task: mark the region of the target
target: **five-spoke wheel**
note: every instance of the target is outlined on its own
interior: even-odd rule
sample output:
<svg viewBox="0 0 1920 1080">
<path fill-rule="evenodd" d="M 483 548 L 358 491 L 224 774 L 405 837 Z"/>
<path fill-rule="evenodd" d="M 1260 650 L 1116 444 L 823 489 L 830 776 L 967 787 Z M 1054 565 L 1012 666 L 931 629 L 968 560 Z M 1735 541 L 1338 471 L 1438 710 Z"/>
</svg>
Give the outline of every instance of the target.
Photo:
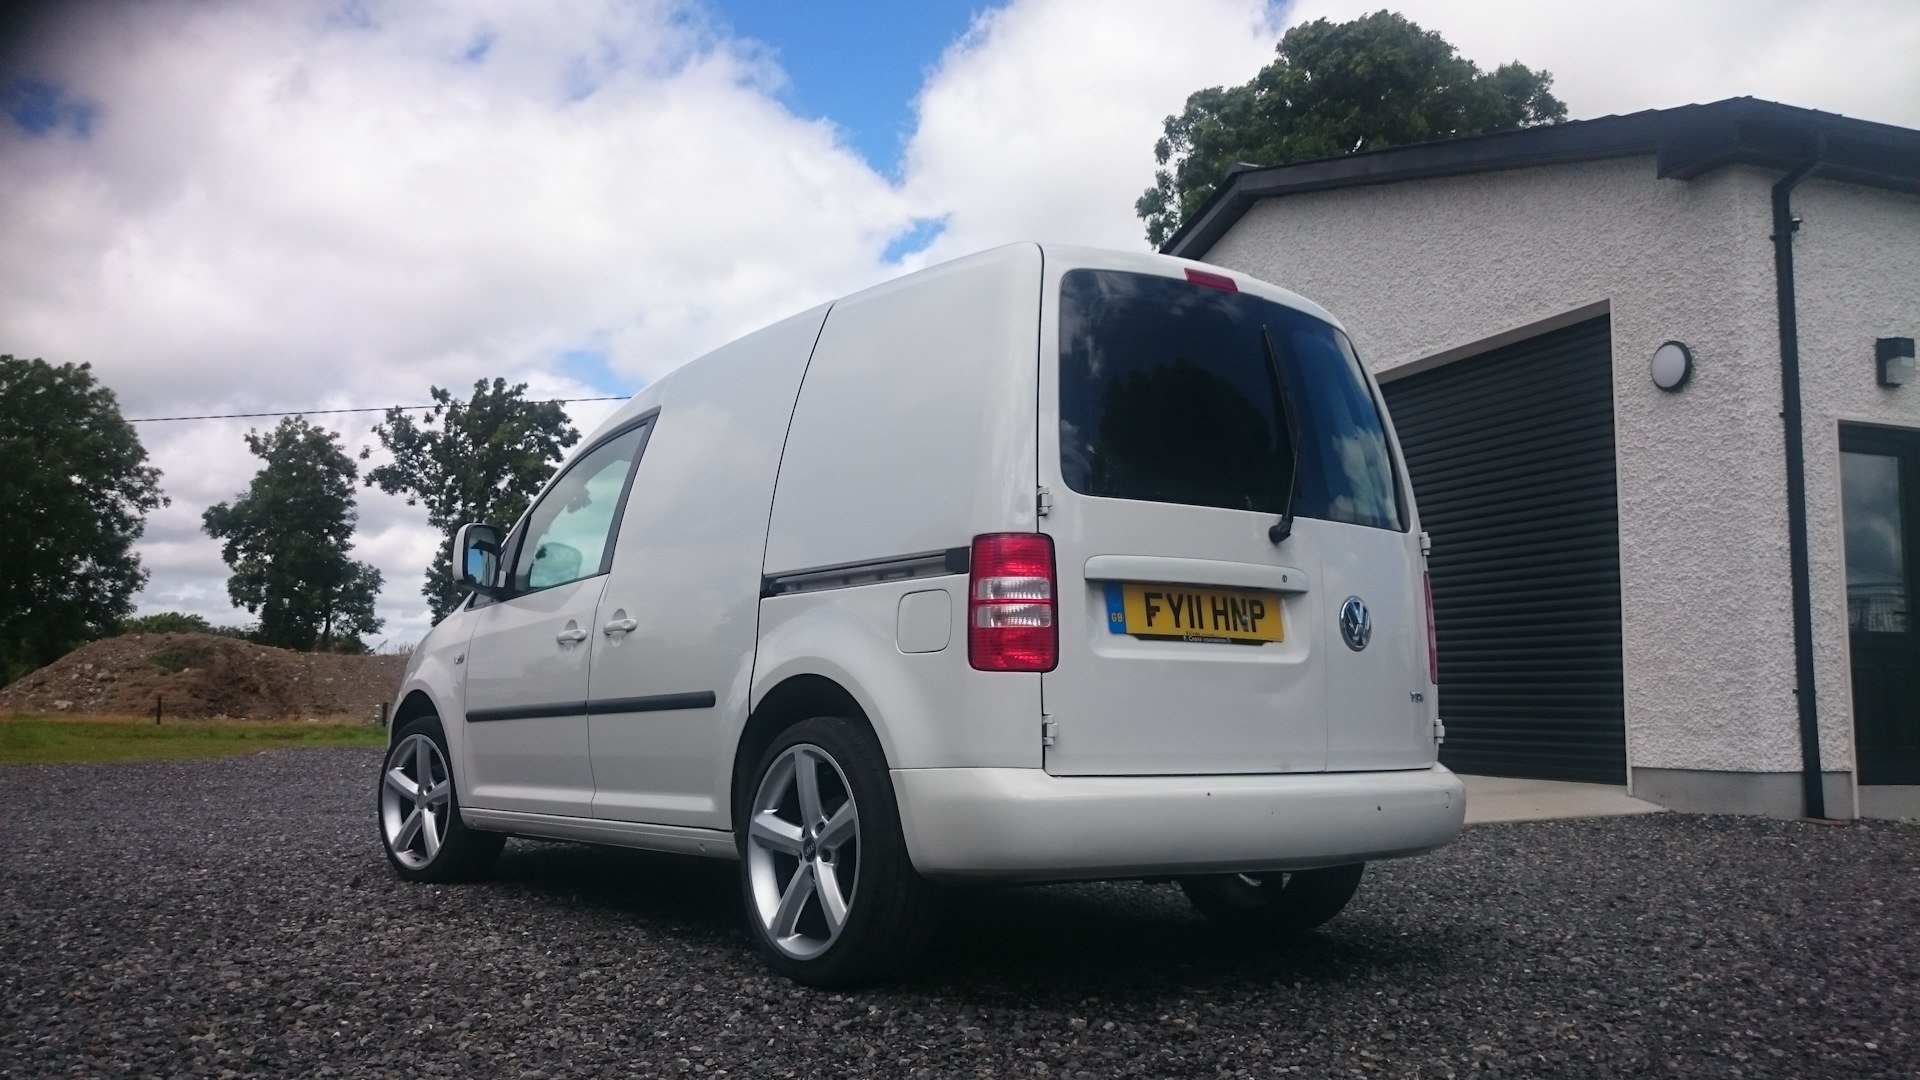
<svg viewBox="0 0 1920 1080">
<path fill-rule="evenodd" d="M 438 856 L 446 838 L 453 781 L 444 756 L 431 738 L 419 732 L 402 739 L 390 753 L 382 784 L 381 819 L 386 842 L 395 859 L 411 869 L 424 868 Z"/>
<path fill-rule="evenodd" d="M 746 853 L 755 916 L 775 949 L 796 960 L 809 960 L 827 951 L 841 935 L 856 897 L 860 851 L 860 814 L 845 774 L 826 750 L 803 742 L 784 749 L 765 772 L 750 808 Z"/>
<path fill-rule="evenodd" d="M 471 831 L 462 821 L 444 733 L 437 718 L 429 714 L 402 722 L 389 749 L 380 779 L 378 801 L 380 829 L 389 860 L 401 877 L 422 881 L 456 881 L 483 875 L 505 844 L 502 834 Z"/>
<path fill-rule="evenodd" d="M 758 755 L 754 769 L 742 774 L 741 801 L 736 804 L 743 893 L 751 931 L 773 968 L 793 979 L 813 985 L 843 985 L 882 977 L 911 963 L 923 949 L 934 927 L 940 893 L 914 870 L 906 848 L 886 758 L 864 720 L 823 715 L 801 721 L 776 734 Z"/>
</svg>

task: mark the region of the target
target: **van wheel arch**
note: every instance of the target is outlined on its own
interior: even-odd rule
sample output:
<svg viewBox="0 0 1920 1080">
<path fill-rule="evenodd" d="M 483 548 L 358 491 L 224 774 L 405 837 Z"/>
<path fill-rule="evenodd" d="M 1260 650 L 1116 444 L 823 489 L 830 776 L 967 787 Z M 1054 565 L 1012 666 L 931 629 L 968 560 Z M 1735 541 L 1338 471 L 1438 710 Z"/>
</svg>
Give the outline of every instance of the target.
<svg viewBox="0 0 1920 1080">
<path fill-rule="evenodd" d="M 397 734 L 408 722 L 423 716 L 439 716 L 439 711 L 425 691 L 415 689 L 398 706 L 389 722 L 389 749 L 393 745 Z"/>
<path fill-rule="evenodd" d="M 763 754 L 785 730 L 808 719 L 825 716 L 841 717 L 865 728 L 885 756 L 885 747 L 866 712 L 850 692 L 832 679 L 818 675 L 796 675 L 785 680 L 768 692 L 749 717 L 736 746 L 729 797 L 729 813 L 738 832 L 741 802 L 751 796 L 755 779 L 751 774 Z"/>
</svg>

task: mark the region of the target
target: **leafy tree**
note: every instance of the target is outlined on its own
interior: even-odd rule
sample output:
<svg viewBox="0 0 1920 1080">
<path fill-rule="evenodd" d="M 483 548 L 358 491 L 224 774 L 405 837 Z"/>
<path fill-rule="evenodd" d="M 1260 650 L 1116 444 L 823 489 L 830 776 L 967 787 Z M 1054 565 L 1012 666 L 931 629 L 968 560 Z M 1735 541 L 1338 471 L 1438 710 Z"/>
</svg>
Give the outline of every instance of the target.
<svg viewBox="0 0 1920 1080">
<path fill-rule="evenodd" d="M 429 391 L 435 404 L 419 422 L 402 410 L 390 410 L 373 432 L 395 460 L 368 470 L 365 482 L 389 494 L 405 494 L 408 505 L 425 504 L 430 524 L 445 535 L 439 556 L 427 569 L 423 593 L 437 622 L 458 606 L 465 595 L 455 586 L 449 567 L 453 532 L 462 524 L 481 521 L 511 527 L 580 435 L 557 402 L 527 400 L 525 383 L 509 386 L 500 378 L 477 381 L 469 401 L 455 401 L 450 391 L 434 386 Z"/>
<path fill-rule="evenodd" d="M 374 567 L 348 558 L 357 515 L 354 496 L 357 467 L 339 445 L 337 435 L 293 415 L 265 434 L 250 432 L 245 439 L 251 451 L 265 462 L 245 493 L 207 509 L 202 519 L 208 536 L 225 541 L 221 554 L 232 570 L 227 590 L 234 603 L 261 617 L 255 639 L 264 644 L 303 650 L 365 652 L 360 635 L 377 632 L 383 623 L 373 612 L 382 577 Z"/>
<path fill-rule="evenodd" d="M 119 632 L 125 634 L 200 633 L 243 639 L 250 637 L 247 630 L 238 627 L 214 624 L 200 615 L 175 611 L 167 611 L 126 619 L 121 622 Z"/>
<path fill-rule="evenodd" d="M 145 513 L 167 503 L 135 429 L 123 419 L 113 392 L 97 383 L 88 365 L 59 365 L 0 354 L 0 493 L 0 506 L 8 509 L 11 544 L 0 564 L 0 683 L 5 683 L 59 657 L 77 645 L 106 634 L 132 609 L 131 598 L 148 578 L 131 546 L 143 534 Z"/>
<path fill-rule="evenodd" d="M 199 633 L 211 634 L 215 632 L 215 626 L 202 616 L 174 611 L 166 611 L 124 620 L 119 627 L 122 634 Z"/>
<path fill-rule="evenodd" d="M 1190 96 L 1182 113 L 1164 120 L 1164 135 L 1155 145 L 1156 180 L 1135 204 L 1151 244 L 1160 248 L 1198 209 L 1237 163 L 1272 165 L 1494 131 L 1556 123 L 1566 119 L 1566 106 L 1549 92 L 1552 76 L 1514 62 L 1485 73 L 1436 33 L 1425 30 L 1398 14 L 1383 10 L 1343 24 L 1321 19 L 1295 26 L 1277 43 L 1277 58 L 1243 86 L 1206 88 Z"/>
</svg>

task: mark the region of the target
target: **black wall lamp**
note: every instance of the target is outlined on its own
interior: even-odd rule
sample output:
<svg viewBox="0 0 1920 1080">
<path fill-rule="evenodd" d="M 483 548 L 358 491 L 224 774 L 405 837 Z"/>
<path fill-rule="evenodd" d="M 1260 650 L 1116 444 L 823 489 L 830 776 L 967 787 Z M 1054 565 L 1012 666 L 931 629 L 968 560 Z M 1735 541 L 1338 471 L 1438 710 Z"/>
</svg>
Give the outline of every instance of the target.
<svg viewBox="0 0 1920 1080">
<path fill-rule="evenodd" d="M 1650 375 L 1655 386 L 1666 392 L 1677 392 L 1687 384 L 1693 371 L 1693 362 L 1690 350 L 1682 342 L 1670 340 L 1659 346 L 1653 353 L 1650 364 Z"/>
<path fill-rule="evenodd" d="M 1876 339 L 1877 383 L 1883 387 L 1899 387 L 1914 379 L 1916 371 L 1915 350 L 1915 340 L 1909 336 Z"/>
</svg>

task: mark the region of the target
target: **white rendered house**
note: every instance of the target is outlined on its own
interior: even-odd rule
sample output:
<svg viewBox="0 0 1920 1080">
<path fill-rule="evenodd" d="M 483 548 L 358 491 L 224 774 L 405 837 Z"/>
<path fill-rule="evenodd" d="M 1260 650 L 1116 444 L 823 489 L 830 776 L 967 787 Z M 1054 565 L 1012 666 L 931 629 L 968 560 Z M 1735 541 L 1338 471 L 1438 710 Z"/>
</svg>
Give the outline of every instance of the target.
<svg viewBox="0 0 1920 1080">
<path fill-rule="evenodd" d="M 1340 312 L 1388 397 L 1432 546 L 1447 761 L 1461 771 L 1626 783 L 1636 795 L 1679 809 L 1836 817 L 1920 815 L 1920 381 L 1914 377 L 1913 339 L 1920 334 L 1920 132 L 1745 98 L 1236 172 L 1163 250 L 1280 282 Z"/>
</svg>

